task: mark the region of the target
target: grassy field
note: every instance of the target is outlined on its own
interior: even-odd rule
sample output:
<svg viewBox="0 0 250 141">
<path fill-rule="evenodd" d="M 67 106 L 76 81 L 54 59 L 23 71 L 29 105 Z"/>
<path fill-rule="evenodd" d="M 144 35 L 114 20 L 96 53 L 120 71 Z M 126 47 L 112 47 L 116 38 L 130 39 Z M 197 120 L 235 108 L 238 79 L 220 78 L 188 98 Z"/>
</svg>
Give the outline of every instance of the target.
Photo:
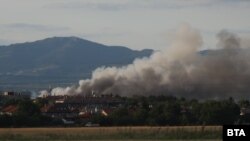
<svg viewBox="0 0 250 141">
<path fill-rule="evenodd" d="M 206 141 L 217 141 L 221 140 L 222 136 L 222 126 L 173 126 L 175 127 L 169 126 L 171 127 L 94 127 L 72 128 L 0 128 L 0 141 L 60 141 L 78 141 L 89 140 L 94 141 L 99 140 L 106 141 L 115 140 L 126 141 L 124 140 L 130 141 L 134 141 L 134 140 L 138 141 L 147 140 L 153 141 L 160 140 L 164 140 L 179 141 L 183 140 L 188 141 L 194 140 L 199 141 L 199 140 Z"/>
</svg>

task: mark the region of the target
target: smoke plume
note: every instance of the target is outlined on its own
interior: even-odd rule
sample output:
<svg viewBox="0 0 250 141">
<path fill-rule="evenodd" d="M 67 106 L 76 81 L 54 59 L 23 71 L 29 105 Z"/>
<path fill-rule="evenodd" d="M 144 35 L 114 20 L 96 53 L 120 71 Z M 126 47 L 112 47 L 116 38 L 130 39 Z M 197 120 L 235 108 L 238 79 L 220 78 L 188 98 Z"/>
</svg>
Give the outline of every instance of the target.
<svg viewBox="0 0 250 141">
<path fill-rule="evenodd" d="M 80 80 L 78 86 L 63 88 L 54 88 L 51 93 L 54 95 L 72 95 L 77 94 L 90 95 L 93 91 L 97 94 L 117 94 L 123 96 L 142 95 L 146 96 L 153 95 L 171 95 L 192 98 L 211 98 L 238 97 L 247 98 L 250 93 L 250 77 L 249 50 L 240 48 L 240 39 L 235 35 L 226 31 L 223 31 L 218 34 L 218 50 L 214 50 L 199 52 L 199 49 L 202 45 L 202 40 L 201 36 L 197 30 L 193 29 L 189 26 L 185 25 L 178 30 L 174 36 L 172 44 L 164 51 L 158 51 L 152 54 L 149 58 L 137 59 L 132 64 L 122 67 L 101 67 L 93 71 L 91 79 Z"/>
</svg>

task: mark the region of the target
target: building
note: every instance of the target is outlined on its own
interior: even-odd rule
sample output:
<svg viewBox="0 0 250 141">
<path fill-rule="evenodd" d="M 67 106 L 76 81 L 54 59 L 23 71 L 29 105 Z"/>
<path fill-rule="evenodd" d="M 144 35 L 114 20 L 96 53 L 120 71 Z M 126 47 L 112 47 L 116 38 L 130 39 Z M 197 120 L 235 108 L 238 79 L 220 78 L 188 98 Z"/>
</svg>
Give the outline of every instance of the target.
<svg viewBox="0 0 250 141">
<path fill-rule="evenodd" d="M 17 110 L 17 106 L 15 105 L 9 105 L 7 106 L 2 108 L 0 112 L 0 115 L 10 115 L 10 116 L 14 114 Z"/>
<path fill-rule="evenodd" d="M 90 119 L 93 115 L 98 114 L 100 114 L 104 116 L 108 116 L 113 110 L 119 107 L 124 104 L 122 98 L 118 97 L 110 96 L 88 96 L 88 97 L 80 95 L 76 95 L 74 96 L 50 96 L 42 98 L 45 99 L 50 102 L 47 103 L 49 104 L 45 104 L 41 109 L 41 111 L 43 115 L 55 118 L 66 119 L 76 119 L 74 120 L 81 119 Z"/>
</svg>

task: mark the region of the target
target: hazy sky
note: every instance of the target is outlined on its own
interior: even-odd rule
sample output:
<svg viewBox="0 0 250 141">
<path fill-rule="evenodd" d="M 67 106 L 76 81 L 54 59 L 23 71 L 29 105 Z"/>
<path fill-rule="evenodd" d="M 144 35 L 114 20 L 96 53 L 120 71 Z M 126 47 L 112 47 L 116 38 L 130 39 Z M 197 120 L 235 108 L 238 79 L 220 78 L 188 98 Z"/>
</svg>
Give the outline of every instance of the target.
<svg viewBox="0 0 250 141">
<path fill-rule="evenodd" d="M 168 46 L 171 33 L 183 23 L 187 23 L 199 30 L 204 38 L 204 47 L 213 48 L 216 42 L 216 34 L 221 30 L 225 29 L 246 38 L 250 37 L 250 0 L 0 0 L 0 44 L 8 44 L 17 42 L 32 41 L 54 36 L 76 36 L 108 45 L 121 45 L 136 49 L 150 48 L 160 50 Z"/>
</svg>

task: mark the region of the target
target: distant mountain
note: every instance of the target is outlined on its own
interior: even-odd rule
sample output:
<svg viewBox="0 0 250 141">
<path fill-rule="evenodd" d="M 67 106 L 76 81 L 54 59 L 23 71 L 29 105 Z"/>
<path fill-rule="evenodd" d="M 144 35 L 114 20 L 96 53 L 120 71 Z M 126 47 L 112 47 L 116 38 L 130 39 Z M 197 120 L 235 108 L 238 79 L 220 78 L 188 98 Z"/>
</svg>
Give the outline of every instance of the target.
<svg viewBox="0 0 250 141">
<path fill-rule="evenodd" d="M 90 76 L 91 72 L 96 68 L 102 66 L 119 66 L 129 64 L 136 58 L 140 58 L 150 56 L 154 50 L 147 49 L 139 51 L 120 46 L 108 46 L 90 41 L 86 40 L 76 37 L 53 37 L 33 42 L 19 43 L 6 46 L 0 46 L 0 89 L 6 86 L 10 87 L 15 84 L 20 85 L 29 85 L 31 88 L 34 84 L 38 85 L 41 83 L 60 83 L 64 82 L 68 83 L 72 83 L 76 81 L 81 78 L 85 78 Z"/>
</svg>

